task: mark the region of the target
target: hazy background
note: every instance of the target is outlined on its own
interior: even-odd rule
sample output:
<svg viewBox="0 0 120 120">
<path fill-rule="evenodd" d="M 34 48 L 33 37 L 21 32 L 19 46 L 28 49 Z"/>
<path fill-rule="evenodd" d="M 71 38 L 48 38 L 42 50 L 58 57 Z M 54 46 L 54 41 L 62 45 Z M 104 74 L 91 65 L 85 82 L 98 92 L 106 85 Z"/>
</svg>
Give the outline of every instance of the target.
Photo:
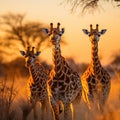
<svg viewBox="0 0 120 120">
<path fill-rule="evenodd" d="M 100 2 L 100 7 L 92 14 L 87 13 L 83 15 L 81 14 L 80 13 L 80 9 L 76 11 L 77 12 L 71 14 L 70 11 L 70 5 L 68 4 L 61 4 L 63 5 L 59 4 L 64 2 L 61 0 L 42 0 L 44 1 L 38 0 L 0 0 L 0 13 L 1 15 L 9 12 L 14 13 L 25 13 L 28 20 L 39 21 L 44 23 L 47 25 L 49 25 L 51 21 L 52 23 L 53 21 L 55 27 L 58 21 L 59 22 L 61 23 L 61 27 L 65 27 L 65 32 L 63 36 L 65 40 L 68 44 L 62 47 L 62 54 L 67 57 L 74 57 L 75 61 L 80 62 L 86 62 L 90 61 L 90 44 L 88 36 L 84 35 L 82 31 L 83 28 L 88 29 L 89 29 L 89 25 L 91 24 L 95 27 L 96 24 L 99 24 L 99 29 L 107 29 L 107 33 L 102 36 L 101 36 L 99 44 L 99 52 L 102 57 L 102 64 L 108 64 L 111 60 L 111 56 L 112 54 L 120 49 L 120 36 L 119 32 L 120 26 L 120 9 L 114 6 L 115 5 L 110 3 L 112 2 Z M 44 49 L 43 47 L 41 57 L 44 59 L 50 62 L 51 62 L 51 48 Z"/>
</svg>

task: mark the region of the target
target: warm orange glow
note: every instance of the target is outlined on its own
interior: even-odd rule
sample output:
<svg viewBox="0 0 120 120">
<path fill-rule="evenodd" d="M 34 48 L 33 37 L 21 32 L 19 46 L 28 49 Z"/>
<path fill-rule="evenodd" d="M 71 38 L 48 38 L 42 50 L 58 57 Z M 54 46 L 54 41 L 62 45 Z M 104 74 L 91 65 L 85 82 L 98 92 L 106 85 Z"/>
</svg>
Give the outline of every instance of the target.
<svg viewBox="0 0 120 120">
<path fill-rule="evenodd" d="M 102 29 L 106 28 L 107 30 L 106 34 L 102 36 L 101 35 L 101 39 L 99 43 L 99 52 L 102 57 L 102 64 L 108 64 L 110 61 L 111 55 L 116 51 L 120 49 L 120 36 L 119 32 L 120 24 L 120 13 L 118 8 L 114 8 L 111 4 L 104 3 L 104 5 L 101 1 L 102 6 L 103 4 L 104 11 L 102 8 L 100 12 L 98 12 L 98 11 L 93 14 L 86 14 L 83 16 L 75 14 L 70 14 L 69 9 L 69 5 L 64 7 L 65 6 L 59 6 L 59 1 L 53 0 L 51 5 L 51 1 L 48 0 L 44 2 L 45 1 L 39 1 L 25 0 L 27 1 L 22 0 L 18 1 L 14 0 L 10 1 L 8 0 L 4 1 L 1 1 L 0 11 L 0 15 L 8 12 L 19 13 L 26 13 L 27 17 L 27 19 L 29 19 L 42 22 L 47 24 L 48 26 L 50 22 L 56 23 L 59 22 L 61 23 L 61 27 L 65 27 L 65 32 L 63 36 L 68 44 L 66 46 L 62 46 L 62 54 L 67 57 L 74 57 L 75 61 L 80 62 L 89 62 L 90 60 L 90 45 L 89 38 L 83 34 L 82 30 L 83 28 L 88 29 L 90 24 L 93 24 L 94 27 L 98 23 L 101 30 Z M 51 49 L 44 49 L 42 52 L 41 57 L 49 62 L 51 62 Z"/>
<path fill-rule="evenodd" d="M 85 103 L 83 103 L 82 99 L 79 105 L 75 105 L 74 108 L 74 110 L 72 104 L 71 105 L 72 113 L 76 112 L 75 113 L 75 120 L 79 120 L 80 118 L 86 120 L 87 120 L 92 117 L 92 119 L 94 118 L 96 120 L 110 120 L 108 119 L 113 118 L 113 120 L 119 120 L 120 114 L 119 115 L 120 109 L 120 92 L 119 94 L 120 88 L 120 76 L 116 76 L 116 78 L 112 78 L 112 82 L 111 86 L 112 85 L 109 98 L 106 105 L 105 109 L 105 113 L 102 115 L 97 112 L 99 111 L 93 111 L 93 113 L 88 113 L 88 109 L 86 107 Z M 15 109 L 15 116 L 18 115 L 17 117 L 22 117 L 22 113 L 21 112 L 22 108 L 21 106 L 25 104 L 28 104 L 28 97 L 26 89 L 27 87 L 27 82 L 28 78 L 22 78 L 17 76 L 16 75 L 15 80 L 14 86 L 17 91 L 17 97 L 16 95 L 15 100 L 14 103 L 15 101 L 14 105 L 16 106 L 11 109 Z M 37 105 L 37 106 L 38 113 L 42 112 L 39 109 L 39 105 Z M 7 84 L 11 85 L 11 82 L 9 81 L 7 81 Z M 63 118 L 63 114 L 64 116 L 63 112 L 60 116 L 62 117 L 60 118 Z M 32 111 L 29 116 L 32 116 L 33 115 Z M 2 80 L 1 78 L 0 80 Z M 27 105 L 26 106 L 27 108 Z"/>
</svg>

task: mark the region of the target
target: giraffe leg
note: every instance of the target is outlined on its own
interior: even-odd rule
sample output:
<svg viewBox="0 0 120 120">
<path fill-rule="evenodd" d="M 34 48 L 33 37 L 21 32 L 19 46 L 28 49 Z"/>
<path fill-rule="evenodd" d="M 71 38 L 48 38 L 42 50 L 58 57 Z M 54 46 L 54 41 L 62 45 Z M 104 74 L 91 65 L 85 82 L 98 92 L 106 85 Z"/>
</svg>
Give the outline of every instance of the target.
<svg viewBox="0 0 120 120">
<path fill-rule="evenodd" d="M 93 103 L 92 95 L 90 93 L 83 90 L 82 93 L 82 95 L 83 99 L 87 106 L 90 111 L 92 109 L 91 106 L 92 101 Z"/>
<path fill-rule="evenodd" d="M 79 104 L 81 100 L 82 94 L 82 90 L 81 88 L 77 95 L 74 101 L 74 104 Z"/>
<path fill-rule="evenodd" d="M 34 116 L 34 120 L 38 120 L 38 116 L 36 106 L 36 105 L 35 103 L 33 110 L 34 114 L 33 112 Z"/>
<path fill-rule="evenodd" d="M 36 106 L 36 100 L 34 99 L 32 99 L 32 96 L 30 100 L 33 110 L 34 120 L 38 120 L 38 118 Z"/>
<path fill-rule="evenodd" d="M 110 88 L 107 88 L 109 87 L 105 85 L 105 86 L 102 87 L 102 91 L 99 103 L 99 109 L 102 114 L 104 111 L 105 104 L 108 98 L 109 92 L 110 92 Z"/>
<path fill-rule="evenodd" d="M 64 120 L 72 120 L 72 112 L 71 108 L 70 103 L 66 103 L 65 105 L 64 103 Z"/>
<path fill-rule="evenodd" d="M 96 92 L 97 90 L 96 86 L 92 84 L 93 85 L 89 85 L 88 99 L 89 101 L 90 106 L 90 110 L 93 111 L 97 108 L 97 99 L 98 93 Z"/>
<path fill-rule="evenodd" d="M 72 103 L 72 110 L 74 111 L 72 111 L 74 119 L 75 119 L 77 115 L 77 110 L 78 108 L 79 109 L 82 95 L 82 88 L 77 95 L 75 99 Z M 73 109 L 76 108 L 77 108 L 77 109 Z"/>
<path fill-rule="evenodd" d="M 56 102 L 53 97 L 50 97 L 51 105 L 53 110 L 54 120 L 60 120 L 59 111 L 59 103 Z"/>
<path fill-rule="evenodd" d="M 45 111 L 46 107 L 46 101 L 42 101 L 41 104 L 41 120 L 46 120 L 46 119 L 45 116 L 46 118 L 45 112 L 46 114 L 46 109 Z"/>
<path fill-rule="evenodd" d="M 61 114 L 63 111 L 62 103 L 63 102 L 59 101 L 59 113 Z"/>
<path fill-rule="evenodd" d="M 50 120 L 50 117 L 52 120 L 51 115 L 52 113 L 50 103 L 48 97 L 46 100 L 46 120 Z"/>
</svg>

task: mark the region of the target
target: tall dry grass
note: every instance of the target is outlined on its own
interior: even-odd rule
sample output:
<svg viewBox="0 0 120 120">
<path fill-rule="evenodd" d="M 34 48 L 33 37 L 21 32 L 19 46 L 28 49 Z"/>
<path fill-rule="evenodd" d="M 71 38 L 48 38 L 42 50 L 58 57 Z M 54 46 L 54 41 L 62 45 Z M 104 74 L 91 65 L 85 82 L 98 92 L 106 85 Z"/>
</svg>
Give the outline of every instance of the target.
<svg viewBox="0 0 120 120">
<path fill-rule="evenodd" d="M 0 120 L 34 120 L 32 107 L 31 108 L 26 95 L 27 95 L 26 89 L 27 83 L 27 79 L 29 78 L 23 78 L 19 76 L 21 75 L 17 75 L 11 82 L 4 79 L 0 79 Z M 79 105 L 75 105 L 75 111 L 74 109 L 75 115 L 75 120 L 119 120 L 120 118 L 120 74 L 116 74 L 112 79 L 111 88 L 110 94 L 106 105 L 104 114 L 100 114 L 99 112 L 95 111 L 89 111 L 85 103 L 84 103 L 82 99 L 81 102 Z M 37 111 L 39 120 L 40 118 L 40 112 L 41 112 L 40 108 L 40 104 L 38 102 L 37 107 Z M 53 120 L 52 113 L 51 116 L 50 120 Z M 63 112 L 61 115 L 61 120 L 63 117 Z"/>
<path fill-rule="evenodd" d="M 14 84 L 15 82 L 13 77 L 11 84 L 8 84 L 7 79 L 1 79 L 0 82 L 0 120 L 8 120 L 12 118 L 14 114 L 13 113 L 13 109 L 12 111 L 11 107 L 15 98 L 17 94 L 17 92 L 15 88 L 14 89 Z"/>
</svg>

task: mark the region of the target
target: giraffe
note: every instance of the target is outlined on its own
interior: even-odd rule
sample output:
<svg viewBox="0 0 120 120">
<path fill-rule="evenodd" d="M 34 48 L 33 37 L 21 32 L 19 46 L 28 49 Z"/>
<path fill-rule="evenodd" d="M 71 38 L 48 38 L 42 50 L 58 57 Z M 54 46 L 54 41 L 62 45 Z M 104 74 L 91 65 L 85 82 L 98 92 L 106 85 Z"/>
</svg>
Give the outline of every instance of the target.
<svg viewBox="0 0 120 120">
<path fill-rule="evenodd" d="M 60 120 L 59 108 L 60 104 L 59 102 L 62 102 L 62 104 L 64 107 L 64 120 L 73 120 L 73 115 L 72 111 L 71 104 L 74 103 L 75 99 L 76 99 L 80 102 L 82 94 L 82 86 L 80 77 L 77 72 L 73 71 L 71 67 L 68 64 L 65 59 L 61 54 L 60 43 L 61 37 L 64 32 L 64 27 L 60 32 L 60 23 L 57 24 L 57 28 L 53 28 L 53 23 L 51 23 L 50 26 L 50 30 L 46 29 L 44 29 L 44 32 L 48 34 L 50 37 L 50 41 L 52 44 L 52 53 L 53 60 L 52 58 L 53 64 L 53 66 L 50 75 L 50 88 L 52 96 L 51 99 L 51 104 L 53 109 L 54 117 L 55 120 Z"/>
<path fill-rule="evenodd" d="M 94 107 L 91 105 L 93 105 L 97 106 L 97 110 L 100 110 L 98 111 L 103 112 L 104 110 L 104 106 L 108 98 L 111 86 L 111 82 L 109 73 L 102 67 L 98 54 L 98 42 L 100 38 L 100 35 L 103 35 L 106 31 L 106 29 L 104 29 L 100 31 L 98 29 L 98 24 L 96 24 L 96 29 L 93 29 L 91 24 L 90 26 L 90 33 L 88 30 L 84 29 L 83 28 L 83 32 L 89 36 L 89 39 L 91 43 L 91 62 L 86 70 L 83 74 L 81 78 L 82 80 L 83 92 L 83 98 L 84 100 L 87 104 L 89 108 Z"/>
<path fill-rule="evenodd" d="M 25 66 L 29 69 L 30 77 L 28 82 L 28 86 L 30 91 L 30 102 L 32 106 L 32 107 L 34 110 L 34 118 L 37 119 L 38 119 L 38 116 L 37 116 L 35 107 L 37 102 L 39 101 L 41 104 L 41 120 L 50 120 L 49 115 L 50 110 L 49 105 L 49 98 L 47 86 L 48 86 L 48 74 L 46 69 L 38 62 L 37 61 L 37 57 L 40 53 L 40 51 L 34 52 L 34 48 L 33 46 L 31 51 L 29 46 L 26 52 L 24 51 L 20 51 L 20 52 L 25 58 Z M 47 118 L 45 117 L 47 116 Z M 47 112 L 47 115 L 46 114 Z"/>
</svg>

